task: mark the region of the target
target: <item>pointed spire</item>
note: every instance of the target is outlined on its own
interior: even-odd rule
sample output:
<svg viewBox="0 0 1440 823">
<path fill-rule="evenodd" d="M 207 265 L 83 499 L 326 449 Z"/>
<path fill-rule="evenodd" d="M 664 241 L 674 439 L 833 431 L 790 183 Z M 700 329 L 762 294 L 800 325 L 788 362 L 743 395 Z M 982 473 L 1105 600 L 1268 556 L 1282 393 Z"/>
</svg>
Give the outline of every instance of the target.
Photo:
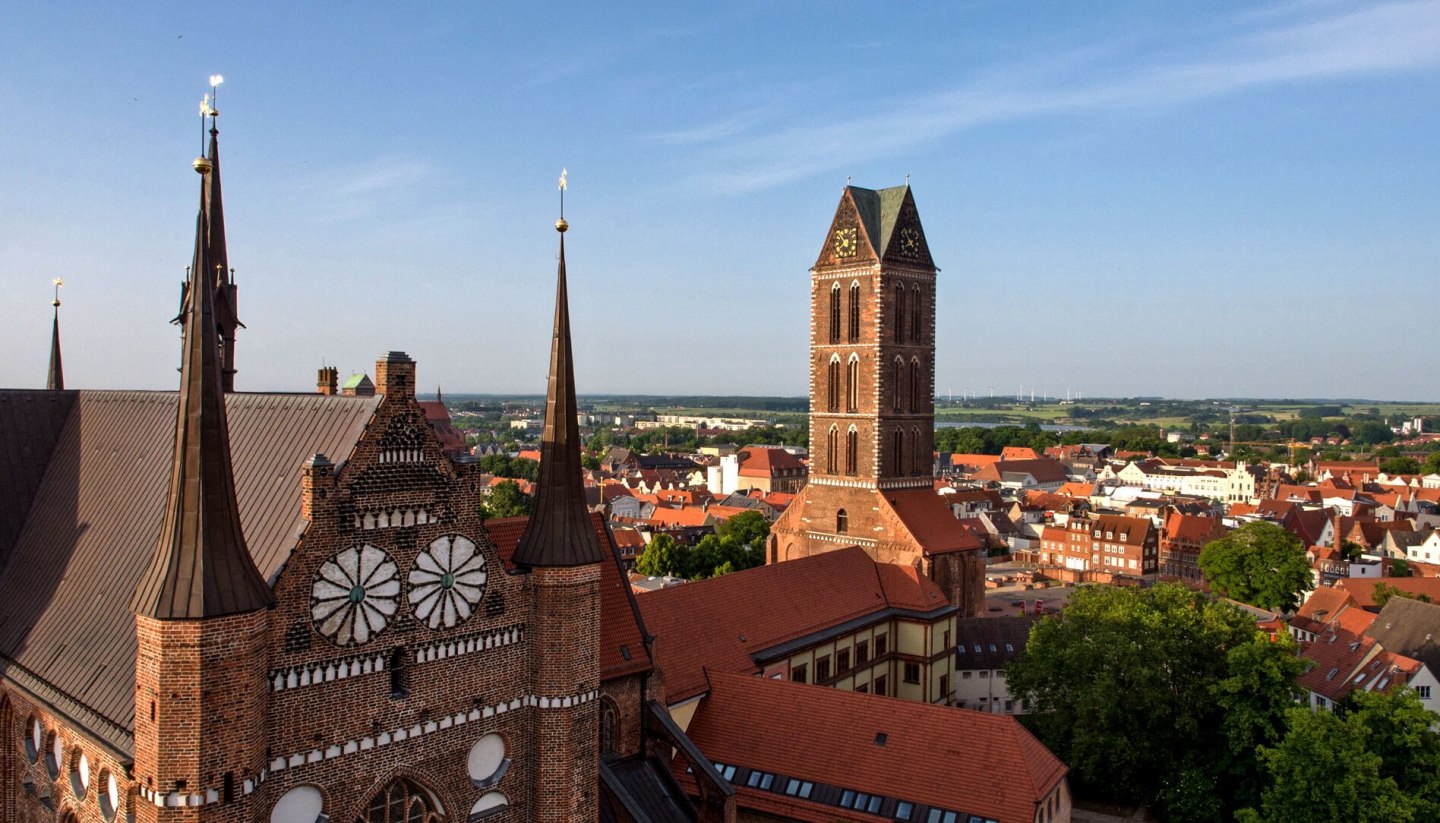
<svg viewBox="0 0 1440 823">
<path fill-rule="evenodd" d="M 253 611 L 273 604 L 272 592 L 253 562 L 242 533 L 230 453 L 217 325 L 214 281 L 205 273 L 213 271 L 210 251 L 207 197 L 211 181 L 202 179 L 200 207 L 183 334 L 181 375 L 171 481 L 160 537 L 150 564 L 135 593 L 132 606 L 137 614 L 160 619 L 199 619 Z M 206 178 L 211 177 L 212 161 L 201 156 L 193 165 Z"/>
<path fill-rule="evenodd" d="M 58 309 L 61 304 L 58 295 L 59 289 L 63 284 L 61 279 L 57 278 L 53 281 L 55 288 L 55 297 L 52 304 L 54 311 L 52 327 L 52 338 L 47 383 L 47 390 L 64 390 L 64 384 L 58 318 Z"/>
<path fill-rule="evenodd" d="M 238 318 L 237 303 L 238 291 L 229 266 L 225 228 L 216 119 L 218 112 L 212 109 L 208 156 L 213 170 L 206 176 L 205 205 L 207 213 L 209 253 L 208 271 L 216 289 L 216 322 L 219 327 L 223 391 L 234 392 L 235 372 L 235 341 L 237 328 L 242 326 Z"/>
<path fill-rule="evenodd" d="M 574 566 L 601 562 L 604 558 L 586 504 L 582 476 L 581 449 L 571 347 L 563 235 L 569 226 L 562 217 L 556 224 L 560 237 L 555 316 L 546 405 L 546 413 L 537 488 L 532 515 L 513 555 L 514 562 L 521 567 Z"/>
</svg>

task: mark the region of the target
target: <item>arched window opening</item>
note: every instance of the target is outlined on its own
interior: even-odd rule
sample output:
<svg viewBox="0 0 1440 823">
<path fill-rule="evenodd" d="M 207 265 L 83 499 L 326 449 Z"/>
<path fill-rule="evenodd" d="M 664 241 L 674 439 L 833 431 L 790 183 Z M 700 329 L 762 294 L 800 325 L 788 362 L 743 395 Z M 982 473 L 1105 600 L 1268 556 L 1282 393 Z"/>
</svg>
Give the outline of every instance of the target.
<svg viewBox="0 0 1440 823">
<path fill-rule="evenodd" d="M 397 778 L 372 798 L 363 815 L 356 823 L 442 823 L 443 819 L 439 805 L 430 793 L 406 778 Z"/>
<path fill-rule="evenodd" d="M 910 367 L 910 407 L 912 412 L 919 412 L 929 407 L 923 395 L 922 381 L 920 371 L 920 365 L 918 359 L 912 359 Z"/>
<path fill-rule="evenodd" d="M 832 426 L 827 434 L 826 455 L 826 472 L 832 475 L 837 473 L 838 467 L 838 431 L 836 427 Z"/>
<path fill-rule="evenodd" d="M 840 370 L 841 368 L 839 356 L 832 356 L 827 368 L 828 382 L 828 411 L 835 412 L 839 410 L 839 406 L 841 386 Z"/>
<path fill-rule="evenodd" d="M 903 344 L 906 327 L 906 290 L 903 284 L 897 286 L 895 290 L 894 342 Z"/>
<path fill-rule="evenodd" d="M 64 761 L 63 756 L 63 742 L 59 735 L 52 731 L 49 737 L 49 744 L 45 759 L 45 767 L 47 772 L 52 779 L 59 778 L 61 765 Z"/>
<path fill-rule="evenodd" d="M 612 754 L 618 751 L 620 730 L 619 725 L 619 713 L 615 702 L 607 696 L 602 698 L 600 702 L 600 725 L 599 746 L 601 755 Z"/>
<path fill-rule="evenodd" d="M 839 283 L 834 283 L 830 295 L 830 311 L 829 342 L 833 344 L 840 342 L 841 326 L 841 289 Z"/>
<path fill-rule="evenodd" d="M 903 385 L 903 375 L 904 365 L 902 360 L 897 357 L 893 365 L 892 384 L 891 390 L 892 396 L 892 410 L 898 412 L 902 410 Z"/>
<path fill-rule="evenodd" d="M 409 696 L 409 676 L 405 651 L 403 646 L 394 649 L 389 657 L 388 664 L 390 675 L 390 687 L 392 699 L 402 699 Z"/>
<path fill-rule="evenodd" d="M 851 413 L 858 411 L 859 385 L 859 361 L 858 356 L 852 354 L 847 366 L 846 387 L 846 410 Z"/>
<path fill-rule="evenodd" d="M 904 434 L 902 430 L 897 429 L 893 434 L 892 457 L 893 473 L 897 476 L 904 475 Z"/>
<path fill-rule="evenodd" d="M 302 785 L 291 789 L 281 796 L 272 809 L 270 817 L 270 823 L 320 823 L 324 818 L 324 798 L 316 786 Z"/>
<path fill-rule="evenodd" d="M 486 789 L 496 785 L 502 780 L 510 767 L 511 761 L 506 755 L 506 746 L 502 737 L 494 732 L 483 736 L 472 747 L 467 758 L 467 772 L 473 784 L 477 787 Z"/>
<path fill-rule="evenodd" d="M 911 342 L 915 344 L 923 343 L 922 337 L 924 312 L 922 294 L 919 286 L 915 285 L 912 289 L 912 298 L 910 310 L 911 316 Z"/>
<path fill-rule="evenodd" d="M 846 510 L 841 509 L 836 512 L 836 534 L 848 534 L 848 515 Z"/>
<path fill-rule="evenodd" d="M 850 342 L 858 342 L 860 338 L 860 287 L 858 281 L 852 283 L 849 289 L 849 320 L 848 337 Z"/>
<path fill-rule="evenodd" d="M 498 792 L 489 792 L 481 797 L 473 806 L 467 820 L 471 823 L 488 818 L 505 810 L 508 806 L 508 799 L 502 794 Z"/>
<path fill-rule="evenodd" d="M 920 429 L 917 427 L 912 429 L 911 440 L 914 453 L 912 461 L 912 469 L 914 474 L 921 475 L 926 473 L 926 466 L 932 466 L 931 472 L 933 475 L 933 455 L 927 443 L 922 439 Z"/>
<path fill-rule="evenodd" d="M 847 432 L 846 463 L 846 474 L 853 476 L 857 474 L 858 468 L 858 431 L 853 427 Z"/>
</svg>

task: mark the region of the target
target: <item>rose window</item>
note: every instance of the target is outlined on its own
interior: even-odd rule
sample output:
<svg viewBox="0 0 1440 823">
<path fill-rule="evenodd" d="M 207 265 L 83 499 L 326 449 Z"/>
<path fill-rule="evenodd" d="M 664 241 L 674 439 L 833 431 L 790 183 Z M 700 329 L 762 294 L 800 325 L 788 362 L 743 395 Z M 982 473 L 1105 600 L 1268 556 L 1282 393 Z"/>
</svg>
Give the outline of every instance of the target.
<svg viewBox="0 0 1440 823">
<path fill-rule="evenodd" d="M 409 574 L 410 589 L 408 598 L 415 617 L 433 629 L 454 627 L 468 618 L 482 600 L 486 582 L 485 557 L 471 540 L 459 535 L 439 537 L 417 556 L 415 568 Z"/>
<path fill-rule="evenodd" d="M 383 630 L 397 609 L 400 584 L 397 565 L 385 552 L 374 546 L 366 544 L 341 551 L 322 565 L 312 587 L 312 618 L 318 630 L 340 646 L 366 643 Z"/>
</svg>

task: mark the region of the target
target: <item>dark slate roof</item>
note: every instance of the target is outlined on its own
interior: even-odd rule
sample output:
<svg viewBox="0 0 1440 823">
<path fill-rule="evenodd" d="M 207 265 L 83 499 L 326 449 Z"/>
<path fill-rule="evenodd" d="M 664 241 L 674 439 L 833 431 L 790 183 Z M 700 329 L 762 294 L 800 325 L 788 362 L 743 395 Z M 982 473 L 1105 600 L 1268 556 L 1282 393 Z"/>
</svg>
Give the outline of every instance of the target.
<svg viewBox="0 0 1440 823">
<path fill-rule="evenodd" d="M 535 499 L 529 523 L 514 552 L 513 560 L 520 567 L 578 566 L 602 562 L 605 558 L 590 522 L 584 486 L 580 454 L 582 446 L 577 418 L 578 410 L 572 355 L 563 235 L 564 225 L 562 220 L 557 226 L 561 233 L 556 293 L 554 328 L 547 394 L 545 425 Z"/>
<path fill-rule="evenodd" d="M 0 540 L 14 534 L 9 563 L 0 574 L 0 666 L 4 675 L 123 752 L 130 750 L 134 703 L 135 622 L 129 603 L 155 547 L 165 509 L 177 408 L 176 393 L 95 391 L 35 392 L 0 391 L 0 489 L 21 488 L 19 499 L 0 493 Z M 232 394 L 226 396 L 236 490 L 245 542 L 260 573 L 273 584 L 304 526 L 300 511 L 300 478 L 303 461 L 318 451 L 340 459 L 347 458 L 381 399 L 298 394 Z M 26 443 L 24 432 L 36 432 L 35 443 Z"/>
<path fill-rule="evenodd" d="M 997 670 L 1003 668 L 1005 664 L 1024 653 L 1031 625 L 1039 618 L 1033 615 L 1008 615 L 996 617 L 959 618 L 956 622 L 956 668 L 962 670 Z"/>
<path fill-rule="evenodd" d="M 690 823 L 697 819 L 694 808 L 666 765 L 654 758 L 636 754 L 621 759 L 605 758 L 600 761 L 600 776 L 602 788 L 613 797 L 631 820 L 652 823 Z M 628 818 L 612 815 L 609 804 L 602 804 L 601 821 L 620 821 Z"/>
<path fill-rule="evenodd" d="M 1397 653 L 1419 660 L 1434 674 L 1440 675 L 1440 605 L 1397 596 L 1389 599 L 1365 634 L 1378 641 L 1386 651 Z"/>
<path fill-rule="evenodd" d="M 861 221 L 878 257 L 884 258 L 902 206 L 909 189 L 908 184 L 896 187 L 874 190 L 852 186 L 848 187 Z"/>
<path fill-rule="evenodd" d="M 273 605 L 273 595 L 252 560 L 244 539 L 232 468 L 215 303 L 216 288 L 209 278 L 211 255 L 207 208 L 209 173 L 202 177 L 201 203 L 198 215 L 189 304 L 184 324 L 178 411 L 173 430 L 174 439 L 168 496 L 160 534 L 147 570 L 134 593 L 133 607 L 138 615 L 160 619 L 201 619 L 255 611 Z"/>
</svg>

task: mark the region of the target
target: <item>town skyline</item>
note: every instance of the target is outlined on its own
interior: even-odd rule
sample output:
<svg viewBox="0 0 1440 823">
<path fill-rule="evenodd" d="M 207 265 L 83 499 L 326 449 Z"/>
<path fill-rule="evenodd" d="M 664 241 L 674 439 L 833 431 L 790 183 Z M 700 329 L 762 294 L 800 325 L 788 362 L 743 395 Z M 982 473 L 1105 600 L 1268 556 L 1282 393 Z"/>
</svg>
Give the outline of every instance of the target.
<svg viewBox="0 0 1440 823">
<path fill-rule="evenodd" d="M 420 382 L 456 393 L 540 393 L 546 331 L 522 319 L 548 301 L 558 171 L 571 170 L 569 257 L 580 394 L 804 394 L 807 273 L 822 245 L 825 219 L 846 180 L 875 189 L 911 181 L 939 273 L 936 391 L 1014 393 L 1021 382 L 1056 397 L 1078 383 L 1086 396 L 1383 398 L 1434 401 L 1440 363 L 1399 355 L 1377 337 L 1422 327 L 1424 301 L 1406 299 L 1436 276 L 1437 161 L 1425 145 L 1440 116 L 1416 101 L 1434 98 L 1440 61 L 1440 10 L 1429 4 L 1300 3 L 1161 11 L 1127 5 L 1076 16 L 1060 7 L 1024 14 L 987 4 L 948 9 L 682 12 L 670 9 L 551 14 L 365 10 L 337 19 L 317 12 L 155 9 L 133 14 L 100 8 L 82 18 L 42 8 L 19 9 L 6 33 L 0 95 L 17 124 L 1 137 L 15 183 L 0 194 L 0 265 L 4 386 L 43 385 L 52 277 L 65 278 L 60 320 L 71 386 L 173 389 L 174 315 L 192 209 L 190 159 L 199 149 L 192 113 L 210 73 L 226 74 L 218 106 L 240 306 L 239 390 L 308 390 L 322 362 L 361 372 L 382 347 L 407 350 L 425 365 Z"/>
</svg>

